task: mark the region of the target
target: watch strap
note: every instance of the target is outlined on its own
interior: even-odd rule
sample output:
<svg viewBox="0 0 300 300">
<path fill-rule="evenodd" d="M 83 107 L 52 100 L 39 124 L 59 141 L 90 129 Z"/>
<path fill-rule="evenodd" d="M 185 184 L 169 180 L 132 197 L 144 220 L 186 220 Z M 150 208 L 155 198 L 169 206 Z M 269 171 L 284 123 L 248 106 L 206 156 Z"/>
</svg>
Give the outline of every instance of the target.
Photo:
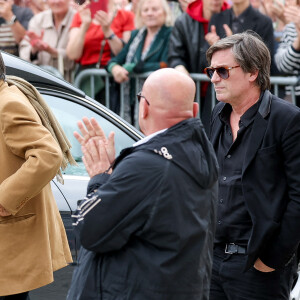
<svg viewBox="0 0 300 300">
<path fill-rule="evenodd" d="M 16 15 L 13 15 L 11 19 L 9 20 L 11 21 L 7 21 L 6 24 L 9 25 L 13 25 L 17 20 L 17 19 Z"/>
<path fill-rule="evenodd" d="M 112 34 L 104 39 L 108 40 L 111 40 L 116 36 L 115 33 L 112 33 Z"/>
</svg>

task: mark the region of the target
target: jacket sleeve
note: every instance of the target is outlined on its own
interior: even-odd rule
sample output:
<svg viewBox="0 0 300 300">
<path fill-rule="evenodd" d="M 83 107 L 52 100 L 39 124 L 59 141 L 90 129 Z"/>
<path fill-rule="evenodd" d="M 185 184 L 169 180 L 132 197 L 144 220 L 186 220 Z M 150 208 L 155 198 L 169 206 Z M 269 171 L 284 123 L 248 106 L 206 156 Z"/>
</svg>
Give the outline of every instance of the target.
<svg viewBox="0 0 300 300">
<path fill-rule="evenodd" d="M 29 41 L 25 38 L 22 38 L 24 39 L 20 42 L 19 49 L 19 56 L 23 59 L 27 61 L 31 62 L 31 53 L 32 47 Z M 39 35 L 41 34 L 40 27 L 41 29 L 41 24 L 37 21 L 37 17 L 33 17 L 30 21 L 28 26 L 28 30 L 31 31 L 33 31 Z M 36 55 L 36 59 L 33 62 L 36 64 L 40 64 L 40 62 L 38 60 L 38 55 Z"/>
<path fill-rule="evenodd" d="M 125 63 L 127 54 L 130 46 L 134 38 L 138 31 L 136 30 L 135 30 L 131 32 L 131 36 L 128 42 L 122 49 L 120 53 L 114 57 L 108 62 L 106 70 L 107 69 L 108 69 L 110 64 L 112 63 L 120 65 L 123 65 Z"/>
<path fill-rule="evenodd" d="M 294 25 L 292 24 L 288 24 L 285 28 L 279 45 L 276 52 L 275 56 L 275 60 L 278 70 L 287 74 L 292 74 L 296 71 L 300 71 L 300 63 L 299 65 L 300 57 L 300 51 L 295 50 L 292 45 L 294 41 L 295 37 L 290 33 L 295 33 L 296 36 L 296 30 Z"/>
<path fill-rule="evenodd" d="M 13 9 L 12 9 L 17 18 L 23 27 L 24 27 L 27 31 L 29 22 L 34 15 L 31 9 L 27 7 L 22 7 L 14 5 L 13 4 Z"/>
<path fill-rule="evenodd" d="M 274 42 L 275 44 L 274 37 L 274 33 L 273 24 L 271 18 L 264 16 L 263 22 L 261 22 L 259 23 L 260 29 L 256 31 L 261 37 L 268 48 L 270 52 L 272 61 L 273 64 L 274 56 Z"/>
<path fill-rule="evenodd" d="M 300 113 L 298 112 L 296 116 L 292 117 L 282 137 L 282 148 L 283 162 L 277 162 L 284 164 L 285 176 L 287 178 L 288 190 L 286 208 L 280 221 L 279 231 L 275 234 L 264 250 L 260 257 L 263 262 L 270 267 L 275 268 L 280 268 L 287 264 L 297 249 L 300 241 L 300 188 L 299 181 L 300 159 L 300 146 L 299 142 L 300 136 Z"/>
<path fill-rule="evenodd" d="M 185 40 L 185 36 L 184 30 L 185 26 L 183 26 L 184 18 L 186 17 L 184 12 L 180 17 L 177 18 L 177 19 L 171 33 L 170 38 L 168 50 L 168 63 L 171 68 L 175 68 L 176 66 L 181 65 L 185 66 L 187 69 L 187 66 L 185 62 L 188 55 L 187 46 Z"/>
<path fill-rule="evenodd" d="M 132 235 L 142 229 L 153 209 L 158 198 L 157 194 L 160 192 L 159 183 L 162 177 L 162 173 L 163 165 L 155 163 L 159 160 L 144 155 L 134 154 L 127 157 L 121 162 L 113 172 L 108 181 L 99 188 L 91 197 L 92 201 L 89 205 L 89 209 L 85 211 L 80 229 L 80 240 L 84 248 L 100 253 L 104 253 L 122 248 L 128 241 Z"/>
<path fill-rule="evenodd" d="M 1 205 L 7 210 L 14 215 L 32 198 L 38 194 L 46 184 L 48 184 L 53 178 L 61 165 L 62 157 L 61 149 L 48 130 L 42 125 L 36 112 L 24 95 L 9 93 L 4 93 L 0 96 L 5 99 L 0 106 L 1 134 L 6 145 L 12 153 L 12 159 L 15 161 L 20 161 L 20 167 L 14 171 L 12 170 L 11 175 L 4 180 L 0 185 L 0 192 L 1 196 L 0 201 Z M 18 100 L 24 96 L 24 101 Z"/>
</svg>

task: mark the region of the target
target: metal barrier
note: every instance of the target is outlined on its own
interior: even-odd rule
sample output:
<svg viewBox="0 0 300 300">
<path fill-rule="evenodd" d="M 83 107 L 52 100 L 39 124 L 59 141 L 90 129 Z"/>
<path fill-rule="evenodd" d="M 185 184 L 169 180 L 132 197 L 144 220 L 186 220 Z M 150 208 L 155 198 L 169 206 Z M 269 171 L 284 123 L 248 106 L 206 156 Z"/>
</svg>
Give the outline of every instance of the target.
<svg viewBox="0 0 300 300">
<path fill-rule="evenodd" d="M 95 99 L 95 76 L 99 76 L 104 78 L 105 84 L 105 105 L 110 108 L 109 82 L 109 78 L 113 76 L 103 69 L 87 69 L 80 72 L 75 79 L 74 84 L 78 89 L 85 78 L 91 78 L 90 85 L 91 83 L 91 97 Z M 296 103 L 295 99 L 295 86 L 299 84 L 299 78 L 295 76 L 291 76 L 287 77 L 271 77 L 272 93 L 279 97 L 279 86 L 291 86 L 291 101 L 294 105 Z M 201 82 L 209 82 L 210 80 L 205 74 L 191 73 L 190 76 L 195 81 L 196 85 L 196 98 L 201 110 L 200 102 Z M 120 116 L 124 119 L 124 88 L 122 83 L 120 86 Z M 138 93 L 139 81 L 147 78 L 152 72 L 140 74 L 133 74 L 129 76 L 136 79 L 136 90 Z M 216 101 L 214 89 L 212 84 L 211 87 L 212 91 L 211 104 L 212 109 L 215 105 Z"/>
</svg>

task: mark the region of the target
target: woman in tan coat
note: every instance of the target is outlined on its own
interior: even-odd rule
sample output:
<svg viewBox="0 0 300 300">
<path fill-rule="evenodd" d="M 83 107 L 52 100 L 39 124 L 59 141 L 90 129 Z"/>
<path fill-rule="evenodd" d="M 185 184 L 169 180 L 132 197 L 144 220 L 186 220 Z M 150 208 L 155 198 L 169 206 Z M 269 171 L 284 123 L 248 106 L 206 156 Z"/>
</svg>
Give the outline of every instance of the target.
<svg viewBox="0 0 300 300">
<path fill-rule="evenodd" d="M 53 272 L 65 266 L 72 261 L 64 227 L 60 215 L 51 191 L 50 182 L 57 172 L 62 162 L 62 153 L 58 144 L 47 129 L 43 126 L 38 114 L 24 94 L 15 86 L 10 86 L 3 80 L 5 69 L 0 53 L 0 167 L 0 292 L 0 296 L 12 295 L 22 293 L 26 296 L 27 292 L 53 282 Z"/>
</svg>

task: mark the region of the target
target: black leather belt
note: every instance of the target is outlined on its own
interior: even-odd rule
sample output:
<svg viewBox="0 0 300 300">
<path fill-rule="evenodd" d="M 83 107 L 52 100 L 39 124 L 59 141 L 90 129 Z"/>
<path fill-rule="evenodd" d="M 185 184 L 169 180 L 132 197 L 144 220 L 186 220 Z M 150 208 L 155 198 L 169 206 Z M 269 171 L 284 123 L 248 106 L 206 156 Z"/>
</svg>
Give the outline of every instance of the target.
<svg viewBox="0 0 300 300">
<path fill-rule="evenodd" d="M 228 254 L 246 254 L 247 252 L 247 248 L 243 246 L 238 245 L 233 243 L 229 243 L 225 244 L 225 253 Z"/>
</svg>

